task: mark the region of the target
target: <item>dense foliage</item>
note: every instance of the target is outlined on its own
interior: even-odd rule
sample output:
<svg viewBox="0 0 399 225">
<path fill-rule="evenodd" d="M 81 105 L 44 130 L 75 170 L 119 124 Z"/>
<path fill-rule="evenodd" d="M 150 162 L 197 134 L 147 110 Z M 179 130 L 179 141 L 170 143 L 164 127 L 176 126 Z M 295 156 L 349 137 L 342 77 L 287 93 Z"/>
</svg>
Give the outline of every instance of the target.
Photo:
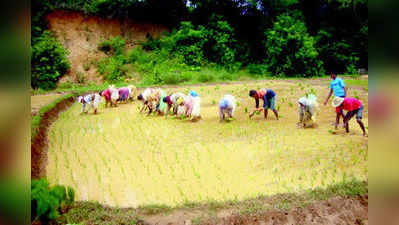
<svg viewBox="0 0 399 225">
<path fill-rule="evenodd" d="M 32 45 L 37 44 L 33 40 L 43 34 L 47 27 L 44 17 L 48 12 L 58 9 L 80 11 L 89 15 L 96 15 L 109 18 L 131 19 L 138 22 L 147 22 L 165 25 L 171 29 L 170 34 L 159 39 L 153 39 L 150 35 L 142 46 L 145 51 L 154 51 L 153 55 L 176 57 L 168 60 L 167 66 L 172 61 L 183 63 L 189 66 L 213 66 L 231 71 L 246 67 L 253 74 L 259 77 L 266 74 L 289 76 L 313 76 L 331 72 L 342 73 L 355 73 L 358 68 L 368 68 L 368 8 L 366 0 L 316 0 L 312 1 L 286 0 L 93 0 L 85 1 L 53 0 L 33 0 L 32 5 Z M 130 57 L 118 52 L 109 52 L 111 59 L 103 61 L 102 73 L 106 75 L 106 80 L 118 80 L 129 75 L 129 69 L 122 65 L 131 64 L 123 59 Z M 100 49 L 107 53 L 111 43 L 104 42 Z M 154 81 L 163 82 L 161 77 L 169 75 L 154 75 Z M 158 71 L 150 74 L 162 73 Z M 184 72 L 179 68 L 179 73 Z"/>
<path fill-rule="evenodd" d="M 160 40 L 160 48 L 164 47 L 170 52 L 183 57 L 185 62 L 190 65 L 200 65 L 206 62 L 211 62 L 222 65 L 228 65 L 235 62 L 235 54 L 236 41 L 233 36 L 234 32 L 230 25 L 226 21 L 213 19 L 205 26 L 200 25 L 196 27 L 191 22 L 187 21 L 182 22 L 179 29 L 173 32 Z"/>
<path fill-rule="evenodd" d="M 73 189 L 65 186 L 57 185 L 50 188 L 47 179 L 40 179 L 38 180 L 34 179 L 31 183 L 31 215 L 32 221 L 37 219 L 46 224 L 49 220 L 54 220 L 59 217 L 61 209 L 67 207 L 73 203 L 75 197 L 75 193 Z"/>
<path fill-rule="evenodd" d="M 125 50 L 126 41 L 122 37 L 118 36 L 112 38 L 108 40 L 105 40 L 99 43 L 98 49 L 106 53 L 109 57 L 102 58 L 97 64 L 98 66 L 98 72 L 103 76 L 106 81 L 114 82 L 119 81 L 126 76 L 127 71 L 125 66 L 127 58 L 126 57 L 126 48 Z"/>
<path fill-rule="evenodd" d="M 276 75 L 299 75 L 305 77 L 316 76 L 322 74 L 322 62 L 318 57 L 318 53 L 315 47 L 315 40 L 307 32 L 305 24 L 300 20 L 288 15 L 279 15 L 272 28 L 265 32 L 266 38 L 265 46 L 266 48 L 266 59 L 265 61 L 269 69 L 269 71 Z"/>
<path fill-rule="evenodd" d="M 31 48 L 31 67 L 32 65 L 31 74 L 31 84 L 33 88 L 51 89 L 56 87 L 56 83 L 60 77 L 66 73 L 70 67 L 70 64 L 67 58 L 67 52 L 65 48 L 58 42 L 50 32 L 46 31 L 36 38 L 34 43 Z"/>
</svg>

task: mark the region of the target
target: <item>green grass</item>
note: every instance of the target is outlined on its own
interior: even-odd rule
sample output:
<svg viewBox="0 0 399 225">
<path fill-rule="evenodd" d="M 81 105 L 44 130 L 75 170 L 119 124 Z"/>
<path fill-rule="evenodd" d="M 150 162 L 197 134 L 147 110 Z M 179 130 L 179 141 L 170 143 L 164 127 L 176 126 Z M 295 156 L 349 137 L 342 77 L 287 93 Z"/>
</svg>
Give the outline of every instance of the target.
<svg viewBox="0 0 399 225">
<path fill-rule="evenodd" d="M 346 79 L 345 82 L 347 86 L 359 86 L 364 88 L 368 88 L 368 79 Z"/>
<path fill-rule="evenodd" d="M 95 202 L 76 202 L 72 208 L 68 212 L 63 214 L 55 223 L 58 224 L 143 224 L 143 218 L 149 215 L 171 213 L 175 210 L 196 210 L 202 212 L 202 216 L 197 217 L 193 219 L 193 224 L 201 224 L 202 221 L 207 219 L 205 215 L 215 215 L 219 210 L 230 209 L 238 212 L 242 215 L 251 215 L 274 209 L 287 210 L 296 207 L 304 207 L 311 204 L 315 201 L 326 200 L 333 197 L 340 196 L 361 196 L 368 193 L 368 183 L 354 179 L 350 179 L 324 188 L 311 189 L 298 194 L 282 194 L 271 196 L 260 196 L 240 201 L 228 201 L 210 202 L 205 204 L 191 203 L 172 208 L 164 205 L 151 205 L 143 206 L 137 209 L 127 208 L 107 207 Z"/>
<path fill-rule="evenodd" d="M 54 90 L 49 90 L 37 89 L 31 90 L 31 94 L 35 95 L 53 93 L 66 92 L 83 93 L 93 91 L 98 91 L 106 89 L 111 83 L 106 83 L 98 85 L 96 84 L 87 84 L 65 83 L 67 84 L 62 84 Z M 245 81 L 268 80 L 272 80 L 277 79 L 277 77 L 270 76 L 255 77 L 246 71 L 242 70 L 240 71 L 234 72 L 233 79 L 228 80 L 224 79 L 219 75 L 215 76 L 211 81 L 203 82 L 197 79 L 193 79 L 179 83 L 174 85 L 180 86 L 200 84 L 207 83 L 207 84 L 228 83 L 238 81 Z M 354 79 L 352 75 L 339 76 L 348 79 L 345 79 L 346 84 L 356 86 L 360 86 L 368 89 L 368 80 Z M 278 79 L 281 80 L 301 80 L 318 79 L 322 78 L 324 79 L 329 78 L 329 75 L 325 75 L 323 76 L 310 78 L 294 77 L 278 77 Z M 161 85 L 151 84 L 141 81 L 133 85 L 139 88 L 149 87 L 150 86 L 157 86 Z M 204 70 L 192 72 L 198 74 L 205 72 L 216 74 L 221 73 L 217 70 L 209 69 L 204 69 Z M 122 87 L 131 84 L 127 82 L 117 82 L 113 84 L 117 87 Z"/>
<path fill-rule="evenodd" d="M 90 224 L 94 225 L 111 224 L 118 224 L 135 225 L 144 224 L 138 217 L 135 209 L 130 208 L 126 209 L 117 208 L 105 207 L 98 203 L 94 202 L 77 202 L 69 211 L 61 216 L 54 224 Z"/>
<path fill-rule="evenodd" d="M 72 94 L 66 94 L 56 99 L 49 104 L 41 108 L 37 114 L 38 115 L 33 116 L 31 120 L 31 139 L 33 140 L 35 137 L 39 127 L 41 121 L 44 114 L 52 109 L 59 103 L 66 99 L 71 98 L 69 97 L 75 96 Z"/>
</svg>

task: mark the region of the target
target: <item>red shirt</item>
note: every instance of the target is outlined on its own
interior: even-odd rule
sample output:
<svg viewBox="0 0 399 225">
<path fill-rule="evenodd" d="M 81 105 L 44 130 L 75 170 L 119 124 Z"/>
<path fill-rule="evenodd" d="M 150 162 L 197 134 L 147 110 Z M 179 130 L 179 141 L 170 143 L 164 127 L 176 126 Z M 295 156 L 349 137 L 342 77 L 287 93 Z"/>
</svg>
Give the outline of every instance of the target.
<svg viewBox="0 0 399 225">
<path fill-rule="evenodd" d="M 344 100 L 342 104 L 338 107 L 336 107 L 336 112 L 339 113 L 342 109 L 348 111 L 348 112 L 353 111 L 359 109 L 362 105 L 362 104 L 358 99 L 354 98 L 353 98 L 347 97 L 349 98 L 344 98 Z"/>
<path fill-rule="evenodd" d="M 105 98 L 108 102 L 109 101 L 111 97 L 111 94 L 109 89 L 106 89 L 106 90 L 102 92 L 102 94 Z"/>
<path fill-rule="evenodd" d="M 257 99 L 263 99 L 263 97 L 266 93 L 266 92 L 263 88 L 262 90 L 256 91 L 256 95 L 254 96 L 256 100 Z"/>
</svg>

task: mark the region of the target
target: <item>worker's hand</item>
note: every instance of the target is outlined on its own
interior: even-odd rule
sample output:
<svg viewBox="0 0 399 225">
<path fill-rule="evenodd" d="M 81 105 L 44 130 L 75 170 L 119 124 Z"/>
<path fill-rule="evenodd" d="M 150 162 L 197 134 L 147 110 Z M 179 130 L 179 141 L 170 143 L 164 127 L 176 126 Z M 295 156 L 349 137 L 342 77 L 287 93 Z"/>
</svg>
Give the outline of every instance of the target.
<svg viewBox="0 0 399 225">
<path fill-rule="evenodd" d="M 255 111 L 251 113 L 250 112 L 249 118 L 250 118 L 254 115 Z"/>
</svg>

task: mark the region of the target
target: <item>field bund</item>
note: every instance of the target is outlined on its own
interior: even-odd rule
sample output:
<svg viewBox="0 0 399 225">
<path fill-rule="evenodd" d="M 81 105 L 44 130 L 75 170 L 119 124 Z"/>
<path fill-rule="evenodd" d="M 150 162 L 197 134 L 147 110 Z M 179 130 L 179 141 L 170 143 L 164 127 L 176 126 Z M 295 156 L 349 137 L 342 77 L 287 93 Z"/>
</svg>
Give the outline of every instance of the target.
<svg viewBox="0 0 399 225">
<path fill-rule="evenodd" d="M 335 136 L 329 132 L 335 119 L 335 109 L 330 106 L 320 106 L 321 111 L 318 117 L 318 127 L 314 129 L 299 129 L 295 127 L 298 119 L 297 99 L 313 88 L 318 95 L 320 105 L 328 93 L 328 86 L 309 86 L 306 81 L 291 82 L 287 81 L 272 81 L 259 83 L 200 86 L 190 87 L 198 92 L 201 98 L 201 112 L 203 120 L 195 123 L 169 118 L 139 114 L 138 110 L 139 102 L 121 104 L 116 108 L 100 108 L 100 114 L 80 115 L 81 105 L 76 103 L 68 110 L 60 114 L 58 120 L 52 124 L 49 130 L 47 177 L 52 184 L 62 184 L 71 186 L 76 190 L 77 200 L 94 200 L 111 206 L 130 207 L 153 204 L 163 204 L 171 206 L 181 205 L 188 202 L 199 202 L 231 200 L 241 200 L 258 196 L 289 192 L 293 193 L 316 187 L 324 187 L 353 177 L 359 180 L 367 180 L 368 139 L 363 137 L 355 119 L 350 122 L 351 134 L 345 135 L 342 127 Z M 254 106 L 254 100 L 248 97 L 248 89 L 272 88 L 278 95 L 276 104 L 282 117 L 277 121 L 270 110 L 268 119 L 264 120 L 263 115 L 257 115 L 250 120 L 245 109 L 251 110 Z M 228 93 L 233 94 L 240 104 L 235 115 L 236 120 L 229 123 L 219 123 L 217 103 L 223 95 Z M 357 88 L 356 93 L 365 106 L 363 122 L 368 126 L 368 92 Z M 189 87 L 167 88 L 168 93 L 177 91 L 188 92 Z M 354 90 L 349 89 L 348 96 L 354 96 Z"/>
</svg>

